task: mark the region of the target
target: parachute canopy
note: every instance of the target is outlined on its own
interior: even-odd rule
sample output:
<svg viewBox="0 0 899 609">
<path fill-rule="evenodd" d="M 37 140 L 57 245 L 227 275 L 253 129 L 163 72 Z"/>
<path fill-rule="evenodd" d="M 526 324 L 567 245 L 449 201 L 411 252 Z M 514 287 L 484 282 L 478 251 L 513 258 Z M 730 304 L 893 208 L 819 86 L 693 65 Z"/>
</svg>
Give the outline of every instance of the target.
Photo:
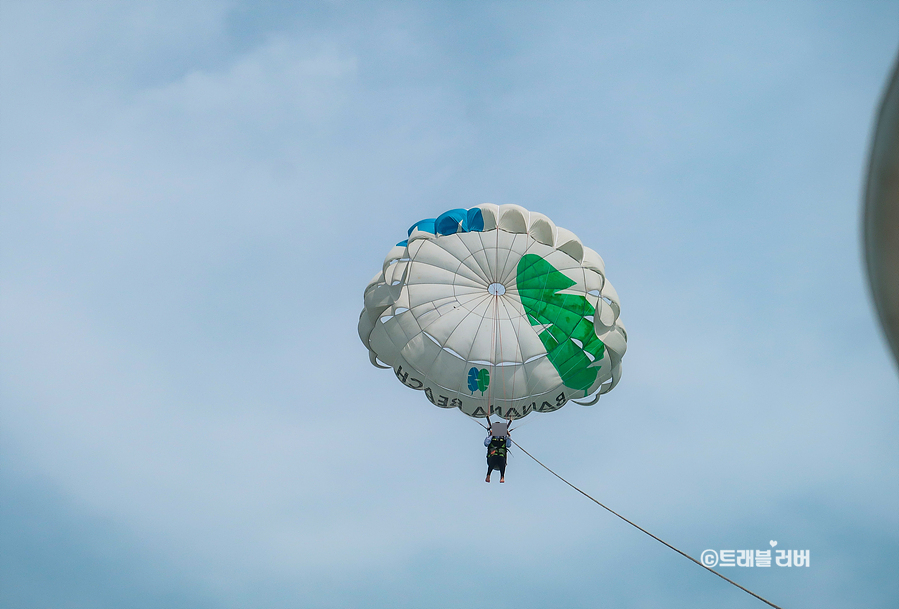
<svg viewBox="0 0 899 609">
<path fill-rule="evenodd" d="M 435 219 L 420 220 L 409 229 L 408 238 L 391 249 L 381 270 L 366 287 L 358 330 L 375 366 L 392 369 L 402 384 L 421 391 L 430 402 L 442 408 L 457 408 L 473 418 L 494 415 L 507 419 L 519 419 L 532 412 L 553 412 L 572 399 L 588 406 L 618 383 L 627 337 L 621 321 L 618 295 L 606 279 L 604 264 L 598 253 L 584 246 L 572 232 L 555 226 L 547 217 L 515 205 L 485 204 L 469 209 L 451 209 Z"/>
</svg>

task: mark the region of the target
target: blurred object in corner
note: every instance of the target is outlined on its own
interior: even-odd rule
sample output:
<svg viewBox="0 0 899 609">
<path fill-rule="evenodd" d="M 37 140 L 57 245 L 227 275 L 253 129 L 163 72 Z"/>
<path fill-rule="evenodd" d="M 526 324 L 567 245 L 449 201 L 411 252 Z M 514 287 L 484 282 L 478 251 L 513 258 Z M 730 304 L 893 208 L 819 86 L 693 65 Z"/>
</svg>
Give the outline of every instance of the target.
<svg viewBox="0 0 899 609">
<path fill-rule="evenodd" d="M 875 305 L 885 334 L 895 359 L 899 365 L 899 59 L 897 59 L 882 99 L 875 127 L 866 185 L 863 233 L 868 275 Z"/>
</svg>

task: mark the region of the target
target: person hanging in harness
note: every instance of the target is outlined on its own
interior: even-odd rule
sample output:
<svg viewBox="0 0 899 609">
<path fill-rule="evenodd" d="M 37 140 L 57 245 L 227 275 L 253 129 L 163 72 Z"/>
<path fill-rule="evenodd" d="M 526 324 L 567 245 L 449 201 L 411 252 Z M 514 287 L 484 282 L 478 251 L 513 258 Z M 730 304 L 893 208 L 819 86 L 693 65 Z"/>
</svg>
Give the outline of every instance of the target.
<svg viewBox="0 0 899 609">
<path fill-rule="evenodd" d="M 487 448 L 487 475 L 485 481 L 489 484 L 491 473 L 494 469 L 499 470 L 501 478 L 499 482 L 504 483 L 504 475 L 508 450 L 511 443 L 510 432 L 508 428 L 509 422 L 493 422 L 489 428 L 487 437 L 485 439 L 484 444 Z"/>
</svg>

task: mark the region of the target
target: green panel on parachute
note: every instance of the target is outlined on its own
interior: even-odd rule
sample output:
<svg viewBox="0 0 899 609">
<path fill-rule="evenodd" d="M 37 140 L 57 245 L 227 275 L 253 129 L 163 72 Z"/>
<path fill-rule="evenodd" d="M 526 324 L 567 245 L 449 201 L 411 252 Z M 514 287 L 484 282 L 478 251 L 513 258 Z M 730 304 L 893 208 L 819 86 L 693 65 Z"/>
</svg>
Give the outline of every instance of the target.
<svg viewBox="0 0 899 609">
<path fill-rule="evenodd" d="M 595 334 L 593 322 L 585 317 L 595 315 L 595 309 L 583 295 L 557 293 L 562 290 L 569 288 L 576 283 L 538 255 L 528 254 L 520 259 L 517 269 L 517 287 L 521 302 L 532 326 L 546 326 L 538 335 L 546 350 L 549 360 L 559 374 L 565 386 L 577 390 L 587 391 L 595 382 L 600 365 L 591 366 L 594 360 L 598 361 L 603 357 L 605 346 Z M 573 339 L 580 341 L 584 347 L 579 346 Z M 592 361 L 587 354 L 594 356 Z"/>
</svg>

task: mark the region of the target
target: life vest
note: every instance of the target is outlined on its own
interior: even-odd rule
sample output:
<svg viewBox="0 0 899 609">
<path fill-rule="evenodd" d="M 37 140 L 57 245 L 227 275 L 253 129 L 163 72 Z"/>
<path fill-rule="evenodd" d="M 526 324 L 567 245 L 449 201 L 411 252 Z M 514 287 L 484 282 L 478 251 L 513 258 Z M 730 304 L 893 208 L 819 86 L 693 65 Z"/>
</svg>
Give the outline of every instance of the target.
<svg viewBox="0 0 899 609">
<path fill-rule="evenodd" d="M 498 457 L 505 459 L 507 454 L 506 441 L 504 437 L 493 437 L 488 447 L 487 457 Z"/>
</svg>

